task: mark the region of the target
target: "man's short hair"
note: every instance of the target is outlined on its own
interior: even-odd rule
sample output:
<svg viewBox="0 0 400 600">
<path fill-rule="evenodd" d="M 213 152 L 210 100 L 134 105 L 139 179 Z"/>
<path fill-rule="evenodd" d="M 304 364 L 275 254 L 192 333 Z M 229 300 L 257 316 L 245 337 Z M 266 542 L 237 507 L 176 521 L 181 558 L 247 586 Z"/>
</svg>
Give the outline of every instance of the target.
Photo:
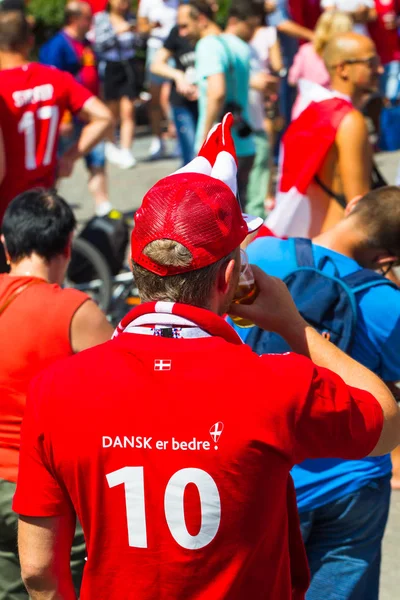
<svg viewBox="0 0 400 600">
<path fill-rule="evenodd" d="M 387 186 L 372 191 L 363 196 L 350 214 L 358 219 L 359 223 L 364 227 L 368 237 L 366 244 L 369 247 L 384 249 L 400 258 L 400 187 L 396 186 Z"/>
<path fill-rule="evenodd" d="M 0 11 L 0 51 L 16 52 L 28 44 L 31 36 L 31 29 L 29 24 L 23 13 L 20 11 L 9 11 L 2 12 Z"/>
<path fill-rule="evenodd" d="M 232 0 L 231 6 L 229 10 L 229 18 L 235 18 L 240 21 L 245 21 L 249 18 L 255 17 L 259 17 L 262 22 L 265 20 L 265 12 L 264 3 L 256 0 Z"/>
<path fill-rule="evenodd" d="M 209 308 L 210 299 L 217 275 L 221 267 L 234 257 L 235 251 L 213 264 L 203 268 L 175 275 L 160 277 L 132 261 L 132 267 L 135 280 L 142 302 L 151 301 L 164 301 L 179 302 L 205 308 Z M 152 242 L 144 249 L 144 254 L 161 265 L 176 266 L 184 267 L 191 264 L 192 258 L 190 251 L 181 244 L 171 240 L 165 239 Z"/>
<path fill-rule="evenodd" d="M 189 6 L 190 10 L 190 16 L 195 19 L 200 15 L 204 16 L 211 21 L 214 21 L 215 15 L 213 10 L 211 4 L 205 0 L 189 0 L 189 2 L 181 2 L 181 6 Z"/>
<path fill-rule="evenodd" d="M 18 195 L 7 208 L 3 219 L 2 230 L 10 257 L 12 262 L 16 262 L 35 253 L 48 261 L 61 254 L 65 251 L 71 234 L 76 226 L 76 220 L 72 210 L 65 200 L 53 190 L 46 190 L 42 188 L 36 188 Z"/>
<path fill-rule="evenodd" d="M 78 3 L 74 2 L 71 4 L 66 4 L 64 12 L 64 24 L 66 25 L 70 25 L 73 21 L 81 16 L 82 12 L 81 8 Z"/>
</svg>

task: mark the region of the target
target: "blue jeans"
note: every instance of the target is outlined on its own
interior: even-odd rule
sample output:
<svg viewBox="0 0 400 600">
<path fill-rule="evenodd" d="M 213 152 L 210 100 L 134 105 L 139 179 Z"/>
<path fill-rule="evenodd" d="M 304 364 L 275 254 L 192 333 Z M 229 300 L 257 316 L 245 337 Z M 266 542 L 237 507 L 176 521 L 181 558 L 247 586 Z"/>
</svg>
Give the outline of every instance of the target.
<svg viewBox="0 0 400 600">
<path fill-rule="evenodd" d="M 191 109 L 185 106 L 172 106 L 173 117 L 180 146 L 184 165 L 188 164 L 195 157 L 195 141 L 197 122 L 197 115 L 195 109 Z"/>
<path fill-rule="evenodd" d="M 390 485 L 390 476 L 373 480 L 366 486 L 333 502 L 314 510 L 300 514 L 301 528 L 311 572 L 311 585 L 306 596 L 306 600 L 378 600 L 381 556 L 381 545 L 388 516 L 391 490 Z"/>
</svg>

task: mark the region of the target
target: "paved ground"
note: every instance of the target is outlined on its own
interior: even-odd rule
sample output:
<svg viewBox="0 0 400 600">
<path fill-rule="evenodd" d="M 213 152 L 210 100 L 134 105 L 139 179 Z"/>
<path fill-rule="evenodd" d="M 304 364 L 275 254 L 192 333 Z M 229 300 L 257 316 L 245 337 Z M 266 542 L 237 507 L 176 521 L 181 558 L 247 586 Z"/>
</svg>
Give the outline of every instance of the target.
<svg viewBox="0 0 400 600">
<path fill-rule="evenodd" d="M 132 210 L 138 207 L 144 194 L 158 179 L 171 173 L 179 166 L 179 161 L 175 159 L 164 160 L 154 163 L 145 162 L 149 140 L 144 138 L 137 141 L 134 148 L 135 155 L 139 160 L 137 167 L 126 172 L 112 166 L 109 167 L 110 187 L 110 197 L 113 204 L 119 209 L 125 211 Z M 400 549 L 400 491 L 393 493 L 389 521 L 384 542 L 380 600 L 394 600 L 400 597 L 400 569 L 399 565 Z M 71 204 L 75 206 L 78 218 L 81 222 L 93 214 L 93 204 L 86 191 L 86 176 L 83 164 L 77 164 L 72 178 L 61 185 L 61 192 Z M 400 153 L 379 155 L 377 161 L 389 183 L 395 183 L 397 167 L 400 161 Z M 361 597 L 356 600 L 365 600 Z M 371 518 L 375 518 L 372 513 Z"/>
</svg>

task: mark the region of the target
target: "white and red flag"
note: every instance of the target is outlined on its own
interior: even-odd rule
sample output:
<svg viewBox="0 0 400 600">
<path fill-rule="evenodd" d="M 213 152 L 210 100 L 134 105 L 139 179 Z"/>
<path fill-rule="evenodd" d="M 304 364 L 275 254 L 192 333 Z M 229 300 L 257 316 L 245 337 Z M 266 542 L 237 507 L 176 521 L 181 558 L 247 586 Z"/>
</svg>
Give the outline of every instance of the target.
<svg viewBox="0 0 400 600">
<path fill-rule="evenodd" d="M 322 98 L 309 104 L 296 120 L 291 123 L 282 139 L 276 201 L 276 205 L 264 223 L 277 237 L 299 236 L 308 237 L 311 221 L 311 209 L 309 200 L 307 196 L 307 190 L 321 167 L 328 152 L 335 141 L 337 131 L 343 118 L 354 108 L 349 98 L 339 97 L 332 92 L 322 88 Z"/>
</svg>

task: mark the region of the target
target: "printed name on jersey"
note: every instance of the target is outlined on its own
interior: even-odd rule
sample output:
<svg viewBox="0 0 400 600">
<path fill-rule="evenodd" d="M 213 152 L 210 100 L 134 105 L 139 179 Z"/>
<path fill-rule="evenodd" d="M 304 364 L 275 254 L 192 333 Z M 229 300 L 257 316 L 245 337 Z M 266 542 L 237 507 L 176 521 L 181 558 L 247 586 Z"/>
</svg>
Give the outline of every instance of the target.
<svg viewBox="0 0 400 600">
<path fill-rule="evenodd" d="M 211 450 L 211 445 L 209 441 L 199 440 L 195 437 L 188 440 L 178 440 L 174 437 L 167 440 L 157 440 L 153 441 L 153 437 L 135 436 L 129 436 L 123 435 L 121 436 L 102 436 L 102 448 L 126 448 L 166 450 L 167 449 L 188 451 Z M 219 441 L 224 429 L 224 424 L 219 421 L 212 426 L 209 430 L 210 436 L 215 445 Z M 214 445 L 214 450 L 218 450 L 218 446 Z"/>
<path fill-rule="evenodd" d="M 15 107 L 20 108 L 26 105 L 33 104 L 37 103 L 51 100 L 54 96 L 54 88 L 52 84 L 44 84 L 30 89 L 22 90 L 13 92 L 12 96 L 14 103 Z"/>
</svg>

